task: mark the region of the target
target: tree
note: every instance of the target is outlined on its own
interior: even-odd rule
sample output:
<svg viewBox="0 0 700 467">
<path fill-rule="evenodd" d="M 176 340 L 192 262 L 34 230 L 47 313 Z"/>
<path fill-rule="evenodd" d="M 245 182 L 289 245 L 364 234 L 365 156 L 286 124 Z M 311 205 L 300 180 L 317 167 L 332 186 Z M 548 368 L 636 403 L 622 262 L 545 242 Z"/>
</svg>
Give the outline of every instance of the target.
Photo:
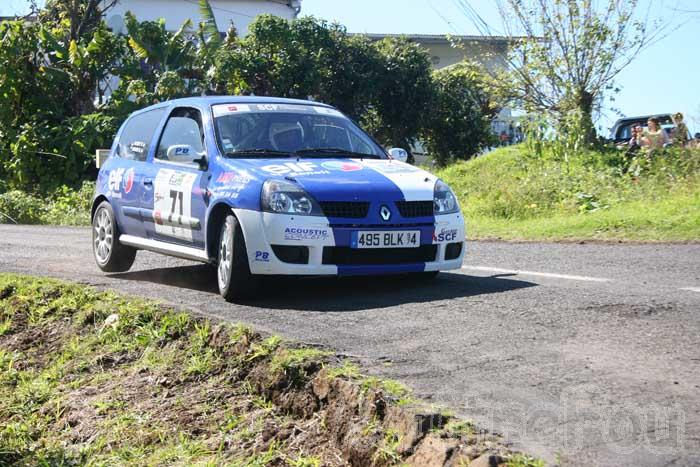
<svg viewBox="0 0 700 467">
<path fill-rule="evenodd" d="M 513 48 L 506 59 L 509 66 L 508 80 L 501 76 L 494 81 L 504 94 L 523 104 L 527 110 L 549 112 L 559 117 L 571 111 L 579 112 L 584 131 L 592 138 L 594 133 L 592 121 L 592 114 L 600 104 L 605 92 L 613 88 L 615 77 L 646 48 L 657 40 L 666 30 L 668 25 L 638 14 L 640 0 L 496 0 Z"/>
<path fill-rule="evenodd" d="M 427 115 L 433 110 L 432 101 L 434 96 L 431 73 L 432 69 L 427 51 L 406 38 L 385 38 L 375 44 L 381 61 L 382 71 L 375 81 L 376 91 L 373 97 L 371 109 L 362 121 L 380 141 L 386 145 L 406 148 L 410 152 L 410 148 L 425 123 Z"/>
<path fill-rule="evenodd" d="M 500 110 L 487 90 L 487 79 L 479 65 L 466 61 L 434 72 L 435 92 L 435 100 L 424 129 L 421 133 L 425 146 L 438 164 L 443 166 L 455 159 L 469 159 L 480 151 L 488 144 L 491 137 L 491 121 Z"/>
</svg>

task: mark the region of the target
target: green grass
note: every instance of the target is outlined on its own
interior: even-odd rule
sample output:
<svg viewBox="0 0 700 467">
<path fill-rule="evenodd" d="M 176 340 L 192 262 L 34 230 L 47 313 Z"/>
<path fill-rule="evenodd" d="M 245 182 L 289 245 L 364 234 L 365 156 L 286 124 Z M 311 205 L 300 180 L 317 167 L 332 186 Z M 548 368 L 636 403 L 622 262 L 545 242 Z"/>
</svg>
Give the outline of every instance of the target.
<svg viewBox="0 0 700 467">
<path fill-rule="evenodd" d="M 0 273 L 0 465 L 222 465 L 245 466 L 285 465 L 300 467 L 341 464 L 342 451 L 326 428 L 347 422 L 345 412 L 327 409 L 309 392 L 325 375 L 354 383 L 360 399 L 348 399 L 346 403 L 365 405 L 368 391 L 377 391 L 378 401 L 398 407 L 409 405 L 430 412 L 435 410 L 413 398 L 411 390 L 397 381 L 364 376 L 357 365 L 348 361 L 333 366 L 332 352 L 290 343 L 277 336 L 264 338 L 247 326 L 213 323 L 150 301 L 127 297 L 61 281 Z M 370 447 L 367 460 L 379 465 L 398 465 L 404 460 L 398 449 L 403 434 L 385 426 L 379 410 L 369 413 L 352 421 L 362 428 L 354 434 L 353 445 Z M 454 421 L 438 434 L 480 444 L 472 423 Z M 341 390 L 325 402 L 342 406 L 340 394 L 347 394 Z M 309 406 L 314 412 L 301 414 L 290 408 Z M 493 445 L 479 444 L 480 449 L 493 449 Z"/>
<path fill-rule="evenodd" d="M 321 364 L 329 352 L 303 347 L 288 348 L 277 335 L 265 339 L 246 326 L 215 325 L 149 301 L 121 296 L 55 280 L 0 274 L 0 465 L 280 465 L 317 466 L 324 452 L 335 452 L 321 433 L 317 440 L 305 434 L 313 429 L 314 419 L 295 419 L 262 395 L 244 375 L 285 373 L 298 368 L 294 381 L 282 375 L 269 380 L 291 390 L 308 384 L 313 375 L 302 373 L 309 363 Z M 268 423 L 276 423 L 274 433 L 296 425 L 302 439 L 273 439 L 263 446 L 260 435 Z M 316 452 L 305 453 L 305 442 Z M 294 443 L 294 449 L 287 449 L 287 442 Z"/>
<path fill-rule="evenodd" d="M 618 152 L 589 152 L 569 156 L 566 160 L 545 155 L 536 157 L 525 145 L 500 149 L 471 161 L 457 163 L 437 171 L 437 175 L 450 184 L 457 195 L 466 217 L 469 237 L 478 239 L 497 238 L 512 240 L 602 240 L 643 241 L 685 241 L 700 240 L 700 151 L 672 151 L 649 160 L 643 157 L 628 160 Z"/>
</svg>

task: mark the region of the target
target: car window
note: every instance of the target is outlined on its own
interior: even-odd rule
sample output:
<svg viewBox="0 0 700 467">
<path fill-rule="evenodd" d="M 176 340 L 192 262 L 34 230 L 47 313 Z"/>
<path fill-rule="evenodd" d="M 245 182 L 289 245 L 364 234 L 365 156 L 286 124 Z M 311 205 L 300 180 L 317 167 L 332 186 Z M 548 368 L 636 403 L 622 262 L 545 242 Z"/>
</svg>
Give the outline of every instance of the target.
<svg viewBox="0 0 700 467">
<path fill-rule="evenodd" d="M 141 161 L 145 161 L 147 157 L 150 144 L 153 139 L 154 134 L 165 112 L 165 108 L 161 108 L 141 113 L 130 118 L 127 122 L 121 134 L 117 148 L 117 156 L 126 159 Z"/>
<path fill-rule="evenodd" d="M 172 112 L 166 124 L 161 137 L 156 155 L 157 159 L 164 161 L 189 164 L 196 164 L 195 160 L 199 159 L 205 154 L 204 141 L 204 137 L 201 114 L 197 109 L 187 108 L 178 108 Z"/>
<path fill-rule="evenodd" d="M 288 104 L 222 104 L 213 106 L 214 122 L 220 146 L 225 154 L 233 154 L 250 150 L 265 150 L 295 153 L 299 151 L 331 149 L 370 155 L 381 158 L 385 157 L 383 150 L 366 134 L 350 120 L 337 110 L 319 106 Z"/>
</svg>

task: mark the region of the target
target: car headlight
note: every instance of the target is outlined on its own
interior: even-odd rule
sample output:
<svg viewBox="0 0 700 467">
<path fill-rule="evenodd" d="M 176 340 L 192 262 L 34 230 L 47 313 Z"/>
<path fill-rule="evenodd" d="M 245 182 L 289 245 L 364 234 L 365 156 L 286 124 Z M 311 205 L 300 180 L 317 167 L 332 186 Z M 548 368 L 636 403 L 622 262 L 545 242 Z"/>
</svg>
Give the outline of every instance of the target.
<svg viewBox="0 0 700 467">
<path fill-rule="evenodd" d="M 309 216 L 322 216 L 322 212 L 317 202 L 300 187 L 292 183 L 278 180 L 267 180 L 263 186 L 261 200 L 262 210 L 267 212 Z"/>
<path fill-rule="evenodd" d="M 437 180 L 434 190 L 434 214 L 449 214 L 459 212 L 459 206 L 456 198 L 454 194 L 447 184 L 440 180 Z"/>
</svg>

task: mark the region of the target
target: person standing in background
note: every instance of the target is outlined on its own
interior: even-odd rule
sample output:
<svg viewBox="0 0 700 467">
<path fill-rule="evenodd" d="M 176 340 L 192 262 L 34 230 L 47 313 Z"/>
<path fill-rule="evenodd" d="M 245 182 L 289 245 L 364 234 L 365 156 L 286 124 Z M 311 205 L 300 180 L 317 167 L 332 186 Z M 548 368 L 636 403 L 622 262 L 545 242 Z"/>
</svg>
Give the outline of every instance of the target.
<svg viewBox="0 0 700 467">
<path fill-rule="evenodd" d="M 680 147 L 684 147 L 688 144 L 689 140 L 689 133 L 687 125 L 685 124 L 683 114 L 678 111 L 672 118 L 675 125 L 672 135 L 673 145 Z"/>
<path fill-rule="evenodd" d="M 643 134 L 641 141 L 641 146 L 645 148 L 650 155 L 654 151 L 663 149 L 669 142 L 668 136 L 665 131 L 661 128 L 659 120 L 656 118 L 650 118 L 647 123 L 647 129 Z"/>
</svg>

